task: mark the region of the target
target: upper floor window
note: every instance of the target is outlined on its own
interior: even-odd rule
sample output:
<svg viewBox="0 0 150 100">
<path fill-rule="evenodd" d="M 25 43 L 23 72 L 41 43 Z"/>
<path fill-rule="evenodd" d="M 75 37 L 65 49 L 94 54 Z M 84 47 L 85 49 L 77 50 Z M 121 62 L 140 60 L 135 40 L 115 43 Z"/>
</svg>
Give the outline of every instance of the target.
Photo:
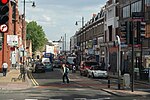
<svg viewBox="0 0 150 100">
<path fill-rule="evenodd" d="M 124 7 L 123 8 L 123 18 L 130 17 L 130 6 L 129 5 Z"/>
<path fill-rule="evenodd" d="M 112 9 L 109 9 L 108 12 L 108 18 L 112 18 L 114 15 L 113 16 L 114 13 Z"/>
<path fill-rule="evenodd" d="M 118 1 L 120 0 L 116 0 L 116 3 L 120 2 Z"/>
<path fill-rule="evenodd" d="M 150 5 L 150 0 L 145 0 L 145 4 L 148 5 Z"/>
<path fill-rule="evenodd" d="M 136 2 L 132 4 L 131 5 L 131 12 L 141 12 L 142 10 L 142 1 L 137 1 L 139 2 Z"/>
<path fill-rule="evenodd" d="M 116 13 L 115 12 L 117 18 L 119 15 L 119 10 L 118 6 L 115 7 L 116 11 L 115 9 Z"/>
</svg>

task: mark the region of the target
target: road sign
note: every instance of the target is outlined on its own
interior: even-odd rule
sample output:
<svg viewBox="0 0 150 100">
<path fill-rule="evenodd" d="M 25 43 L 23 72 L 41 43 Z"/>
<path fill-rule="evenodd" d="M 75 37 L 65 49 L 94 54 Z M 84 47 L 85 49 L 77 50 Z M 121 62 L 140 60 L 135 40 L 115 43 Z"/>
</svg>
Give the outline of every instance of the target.
<svg viewBox="0 0 150 100">
<path fill-rule="evenodd" d="M 1 26 L 0 24 L 0 31 L 4 33 L 8 31 L 8 26 L 6 24 L 2 24 Z"/>
<path fill-rule="evenodd" d="M 144 17 L 144 13 L 142 12 L 132 12 L 132 19 L 143 19 Z"/>
</svg>

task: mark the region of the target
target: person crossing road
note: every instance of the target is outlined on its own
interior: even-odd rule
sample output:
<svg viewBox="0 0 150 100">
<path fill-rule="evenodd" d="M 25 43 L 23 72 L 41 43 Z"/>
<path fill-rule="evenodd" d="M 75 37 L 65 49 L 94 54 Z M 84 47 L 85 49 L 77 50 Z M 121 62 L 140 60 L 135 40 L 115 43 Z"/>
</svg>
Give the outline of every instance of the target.
<svg viewBox="0 0 150 100">
<path fill-rule="evenodd" d="M 65 83 L 65 78 L 67 81 L 68 84 L 69 82 L 68 74 L 69 72 L 69 68 L 67 68 L 67 64 L 63 64 L 63 83 Z"/>
</svg>

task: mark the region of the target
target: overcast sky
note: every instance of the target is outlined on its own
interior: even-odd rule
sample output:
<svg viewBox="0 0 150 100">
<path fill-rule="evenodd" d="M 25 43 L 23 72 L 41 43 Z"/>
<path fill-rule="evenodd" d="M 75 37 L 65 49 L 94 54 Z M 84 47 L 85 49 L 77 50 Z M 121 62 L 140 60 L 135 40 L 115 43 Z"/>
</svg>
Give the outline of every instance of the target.
<svg viewBox="0 0 150 100">
<path fill-rule="evenodd" d="M 81 27 L 81 23 L 79 22 L 77 27 L 75 24 L 76 21 L 81 21 L 81 17 L 83 16 L 85 20 L 85 23 L 91 19 L 93 14 L 97 14 L 100 10 L 102 6 L 106 3 L 107 0 L 34 0 L 36 4 L 36 8 L 32 8 L 32 3 L 26 3 L 26 20 L 29 21 L 33 21 L 31 20 L 37 21 L 38 24 L 42 26 L 45 32 L 46 36 L 49 40 L 58 40 L 62 37 L 60 36 L 65 36 L 65 32 L 67 35 L 67 41 L 69 42 L 70 37 L 74 35 L 76 31 L 77 30 Z M 22 14 L 23 8 L 23 3 L 21 3 L 21 0 L 19 0 L 19 8 L 20 14 Z M 31 0 L 26 0 L 26 2 L 30 1 Z"/>
</svg>

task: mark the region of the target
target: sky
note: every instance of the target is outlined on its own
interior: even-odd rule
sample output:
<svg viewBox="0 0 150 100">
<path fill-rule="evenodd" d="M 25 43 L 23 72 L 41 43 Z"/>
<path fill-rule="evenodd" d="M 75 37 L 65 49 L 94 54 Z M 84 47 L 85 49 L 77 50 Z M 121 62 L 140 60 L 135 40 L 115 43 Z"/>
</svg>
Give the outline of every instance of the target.
<svg viewBox="0 0 150 100">
<path fill-rule="evenodd" d="M 107 0 L 33 0 L 31 1 L 35 1 L 36 7 L 34 8 L 32 7 L 32 3 L 30 3 L 28 2 L 32 0 L 26 0 L 26 20 L 29 21 L 35 21 L 40 25 L 42 26 L 48 40 L 56 41 L 65 36 L 66 33 L 67 40 L 67 44 L 69 44 L 70 37 L 72 37 L 75 33 L 81 26 L 81 18 L 84 17 L 84 23 L 85 23 L 91 19 L 93 14 L 97 14 L 101 9 L 101 7 L 105 5 Z M 18 0 L 19 2 L 18 7 L 19 5 L 19 11 L 21 15 L 23 11 L 23 0 Z M 76 21 L 80 21 L 78 23 L 78 26 L 75 25 Z"/>
</svg>

